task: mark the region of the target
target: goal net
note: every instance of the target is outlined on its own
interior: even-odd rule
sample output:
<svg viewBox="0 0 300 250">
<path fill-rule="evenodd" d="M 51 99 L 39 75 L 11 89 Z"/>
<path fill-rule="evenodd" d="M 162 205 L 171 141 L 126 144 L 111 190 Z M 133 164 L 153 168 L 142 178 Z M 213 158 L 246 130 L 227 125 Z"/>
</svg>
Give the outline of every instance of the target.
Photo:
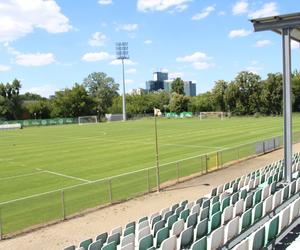
<svg viewBox="0 0 300 250">
<path fill-rule="evenodd" d="M 201 120 L 207 118 L 217 118 L 222 120 L 226 117 L 230 117 L 230 113 L 228 112 L 200 112 L 199 117 Z"/>
<path fill-rule="evenodd" d="M 97 117 L 98 116 L 80 116 L 82 117 L 78 117 L 78 124 L 80 125 L 89 124 L 96 123 L 98 122 Z"/>
</svg>

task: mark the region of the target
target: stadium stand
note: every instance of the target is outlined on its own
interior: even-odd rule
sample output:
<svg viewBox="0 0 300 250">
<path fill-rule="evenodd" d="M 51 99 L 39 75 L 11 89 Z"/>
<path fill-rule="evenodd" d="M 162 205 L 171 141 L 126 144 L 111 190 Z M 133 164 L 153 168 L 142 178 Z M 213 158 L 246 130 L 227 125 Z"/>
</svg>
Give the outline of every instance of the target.
<svg viewBox="0 0 300 250">
<path fill-rule="evenodd" d="M 257 249 L 274 249 L 276 244 L 282 241 L 290 231 L 300 223 L 300 153 L 293 155 L 293 181 L 288 184 L 283 182 L 283 160 L 275 162 L 260 169 L 212 189 L 210 194 L 191 202 L 185 200 L 180 203 L 171 206 L 151 215 L 129 223 L 124 228 L 118 227 L 113 229 L 110 233 L 106 232 L 97 236 L 94 242 L 89 238 L 80 243 L 78 248 L 71 246 L 63 250 L 132 250 L 137 249 L 141 250 L 158 249 L 166 250 L 185 249 L 199 250 L 230 249 L 238 250 Z M 299 245 L 300 239 L 294 243 Z"/>
</svg>

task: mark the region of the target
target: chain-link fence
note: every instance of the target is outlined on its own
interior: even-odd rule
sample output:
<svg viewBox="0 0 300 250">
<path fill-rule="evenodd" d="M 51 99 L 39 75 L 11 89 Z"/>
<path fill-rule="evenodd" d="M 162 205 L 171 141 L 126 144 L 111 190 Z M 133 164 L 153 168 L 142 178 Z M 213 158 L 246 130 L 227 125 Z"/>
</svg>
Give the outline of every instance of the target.
<svg viewBox="0 0 300 250">
<path fill-rule="evenodd" d="M 88 183 L 81 184 L 71 187 L 23 198 L 8 202 L 0 203 L 0 239 L 10 234 L 30 229 L 32 227 L 37 227 L 61 220 L 65 219 L 88 210 L 113 203 L 119 202 L 143 194 L 148 193 L 157 189 L 157 170 L 155 166 L 151 168 L 145 169 Z M 159 169 L 160 176 L 160 186 L 163 187 L 174 184 L 185 178 L 203 174 L 223 167 L 230 163 L 252 156 L 256 155 L 256 146 L 258 142 L 254 142 L 243 145 L 189 158 L 171 163 L 161 165 Z M 294 142 L 300 141 L 300 132 L 294 134 Z M 283 145 L 281 137 L 279 146 Z"/>
</svg>

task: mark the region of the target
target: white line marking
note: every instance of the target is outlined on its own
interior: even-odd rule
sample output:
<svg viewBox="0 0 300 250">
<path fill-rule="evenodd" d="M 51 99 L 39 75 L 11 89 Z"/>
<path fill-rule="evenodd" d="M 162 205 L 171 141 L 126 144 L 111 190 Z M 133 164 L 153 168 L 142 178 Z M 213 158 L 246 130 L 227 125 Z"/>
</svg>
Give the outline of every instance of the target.
<svg viewBox="0 0 300 250">
<path fill-rule="evenodd" d="M 191 145 L 177 144 L 165 143 L 161 143 L 158 145 L 169 146 L 174 146 L 183 147 L 198 148 L 203 148 L 218 149 L 222 149 L 222 147 L 216 147 L 208 146 L 202 145 L 204 146 L 198 145 Z"/>
<path fill-rule="evenodd" d="M 39 174 L 43 172 L 44 171 L 38 171 L 40 172 L 35 172 L 31 173 L 18 175 L 6 177 L 0 178 L 1 182 L 3 180 L 15 179 L 16 178 L 28 176 Z"/>
<path fill-rule="evenodd" d="M 59 173 L 51 171 L 45 170 L 41 170 L 44 172 L 59 176 L 71 179 L 73 179 L 88 183 L 92 182 L 91 181 L 86 179 L 81 178 L 72 176 Z M 41 169 L 36 169 L 39 170 Z"/>
</svg>

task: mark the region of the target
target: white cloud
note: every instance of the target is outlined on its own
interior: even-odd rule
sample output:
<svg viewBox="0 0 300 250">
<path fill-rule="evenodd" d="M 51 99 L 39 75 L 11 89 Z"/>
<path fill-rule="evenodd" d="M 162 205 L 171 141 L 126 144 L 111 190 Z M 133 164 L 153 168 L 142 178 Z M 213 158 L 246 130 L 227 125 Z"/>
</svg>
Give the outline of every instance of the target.
<svg viewBox="0 0 300 250">
<path fill-rule="evenodd" d="M 291 41 L 291 49 L 299 49 L 300 47 L 300 43 L 296 41 L 292 40 Z"/>
<path fill-rule="evenodd" d="M 240 2 L 235 2 L 237 3 L 233 6 L 232 11 L 233 15 L 239 15 L 245 13 L 249 12 L 248 11 L 248 2 L 246 1 L 238 1 Z"/>
<path fill-rule="evenodd" d="M 112 0 L 100 0 L 97 2 L 101 5 L 111 5 L 113 3 Z"/>
<path fill-rule="evenodd" d="M 187 8 L 187 3 L 193 0 L 138 0 L 137 5 L 138 10 L 141 11 L 145 12 L 148 11 L 163 11 L 172 8 L 178 11 L 182 11 Z"/>
<path fill-rule="evenodd" d="M 3 72 L 8 71 L 12 68 L 10 66 L 6 65 L 4 65 L 0 64 L 0 72 Z"/>
<path fill-rule="evenodd" d="M 18 65 L 27 66 L 42 66 L 50 64 L 55 62 L 55 59 L 53 54 L 51 53 L 42 53 L 28 54 L 24 54 L 20 53 L 16 55 L 16 62 Z"/>
<path fill-rule="evenodd" d="M 90 42 L 88 42 L 90 46 L 103 46 L 105 43 L 106 39 L 106 35 L 100 32 L 95 32 L 92 36 L 92 38 L 88 41 Z"/>
<path fill-rule="evenodd" d="M 260 65 L 259 67 L 259 61 L 255 60 L 253 60 L 250 62 L 250 66 L 246 67 L 245 69 L 250 72 L 256 74 L 258 74 L 258 70 L 259 71 L 263 69 Z"/>
<path fill-rule="evenodd" d="M 123 24 L 121 25 L 117 25 L 119 26 L 115 29 L 118 31 L 126 31 L 131 32 L 138 29 L 138 24 Z"/>
<path fill-rule="evenodd" d="M 253 12 L 249 13 L 249 17 L 254 19 L 255 18 L 260 18 L 270 16 L 278 15 L 277 6 L 276 2 L 272 2 L 268 3 L 265 3 L 262 7 L 262 8 Z"/>
<path fill-rule="evenodd" d="M 121 60 L 118 60 L 116 59 L 112 61 L 111 60 L 110 65 L 121 65 L 122 64 Z M 127 65 L 136 65 L 137 63 L 129 59 L 128 60 L 124 60 L 124 63 Z"/>
<path fill-rule="evenodd" d="M 260 40 L 256 41 L 256 42 L 254 46 L 257 47 L 263 47 L 271 44 L 272 42 L 269 40 Z"/>
<path fill-rule="evenodd" d="M 145 40 L 144 43 L 147 44 L 152 44 L 152 40 Z"/>
<path fill-rule="evenodd" d="M 49 97 L 49 96 L 54 94 L 54 93 L 58 90 L 51 85 L 47 84 L 39 86 L 35 86 L 27 89 L 22 90 L 23 94 L 24 93 L 28 92 L 38 94 L 44 97 Z"/>
<path fill-rule="evenodd" d="M 125 72 L 128 74 L 134 74 L 138 71 L 134 68 L 129 68 L 131 69 L 127 69 Z"/>
<path fill-rule="evenodd" d="M 174 73 L 169 73 L 169 78 L 172 79 L 181 78 L 182 79 L 184 75 L 184 73 L 182 72 L 172 72 Z"/>
<path fill-rule="evenodd" d="M 87 53 L 83 55 L 82 59 L 83 61 L 92 62 L 97 61 L 110 60 L 114 58 L 114 56 L 109 54 L 110 53 L 104 52 L 89 52 L 91 53 Z"/>
<path fill-rule="evenodd" d="M 40 28 L 45 30 L 50 33 L 58 33 L 65 32 L 69 31 L 72 27 L 69 23 L 69 19 L 64 15 L 61 12 L 60 8 L 54 0 L 2 0 L 0 4 L 0 42 L 13 41 L 26 35 L 34 31 L 35 28 Z"/>
<path fill-rule="evenodd" d="M 200 70 L 208 69 L 209 68 L 214 66 L 214 63 L 211 62 L 212 58 L 207 56 L 205 53 L 201 52 L 195 52 L 193 54 L 181 57 L 177 57 L 176 60 L 178 62 L 187 62 L 192 63 L 192 65 L 195 69 Z"/>
<path fill-rule="evenodd" d="M 215 7 L 213 6 L 209 6 L 203 10 L 199 13 L 194 15 L 192 18 L 192 20 L 200 20 L 205 18 L 209 16 L 209 14 L 215 10 Z"/>
<path fill-rule="evenodd" d="M 218 14 L 219 16 L 223 16 L 227 14 L 226 13 L 225 11 L 219 11 Z"/>
<path fill-rule="evenodd" d="M 249 30 L 242 29 L 238 29 L 236 30 L 231 30 L 229 34 L 230 39 L 231 38 L 240 37 L 244 37 L 250 35 L 252 32 Z"/>
</svg>

